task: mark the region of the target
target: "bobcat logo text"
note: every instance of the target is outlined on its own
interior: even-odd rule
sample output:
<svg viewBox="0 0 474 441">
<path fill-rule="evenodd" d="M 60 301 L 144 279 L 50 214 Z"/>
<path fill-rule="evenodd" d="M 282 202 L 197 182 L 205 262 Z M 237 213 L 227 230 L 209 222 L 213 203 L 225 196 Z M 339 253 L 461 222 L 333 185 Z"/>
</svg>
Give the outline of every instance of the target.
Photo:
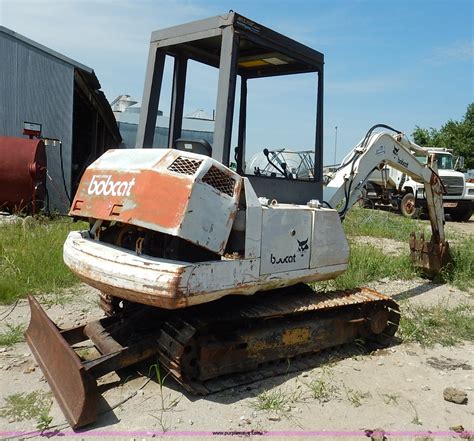
<svg viewBox="0 0 474 441">
<path fill-rule="evenodd" d="M 128 181 L 113 181 L 111 175 L 94 175 L 88 187 L 87 193 L 90 195 L 119 196 L 130 196 L 130 192 L 132 188 L 135 184 L 135 177 Z"/>
</svg>

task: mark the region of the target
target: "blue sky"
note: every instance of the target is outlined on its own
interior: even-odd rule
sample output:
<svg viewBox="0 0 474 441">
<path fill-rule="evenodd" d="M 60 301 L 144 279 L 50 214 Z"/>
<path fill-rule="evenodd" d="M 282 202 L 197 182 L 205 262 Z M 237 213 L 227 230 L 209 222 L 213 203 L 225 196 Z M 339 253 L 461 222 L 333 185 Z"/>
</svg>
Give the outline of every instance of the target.
<svg viewBox="0 0 474 441">
<path fill-rule="evenodd" d="M 109 100 L 123 93 L 141 100 L 149 39 L 153 30 L 223 13 L 231 9 L 325 53 L 325 163 L 332 163 L 334 158 L 335 126 L 338 126 L 337 157 L 338 161 L 349 151 L 374 123 L 385 123 L 411 134 L 416 125 L 424 127 L 438 127 L 449 119 L 461 119 L 468 104 L 474 100 L 473 51 L 473 0 L 399 0 L 395 1 L 289 0 L 218 1 L 178 0 L 60 0 L 0 0 L 0 23 L 94 69 Z M 314 79 L 310 74 L 295 77 L 253 81 L 250 85 L 248 143 L 252 152 L 267 147 L 310 148 L 314 135 L 315 96 Z M 186 113 L 202 107 L 209 114 L 215 106 L 216 73 L 212 68 L 193 66 L 186 98 Z M 167 113 L 169 98 L 169 87 L 165 92 L 160 107 Z"/>
</svg>

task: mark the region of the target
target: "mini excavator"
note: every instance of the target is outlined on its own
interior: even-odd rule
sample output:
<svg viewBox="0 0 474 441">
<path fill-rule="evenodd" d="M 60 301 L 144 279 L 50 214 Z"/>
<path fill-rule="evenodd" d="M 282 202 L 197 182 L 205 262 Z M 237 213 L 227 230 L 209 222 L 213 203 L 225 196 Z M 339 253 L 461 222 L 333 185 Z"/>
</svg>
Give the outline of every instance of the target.
<svg viewBox="0 0 474 441">
<path fill-rule="evenodd" d="M 293 368 L 310 367 L 309 354 L 361 338 L 383 346 L 395 335 L 399 321 L 399 307 L 392 299 L 367 288 L 329 292 L 314 292 L 306 283 L 336 278 L 348 268 L 349 248 L 341 223 L 348 209 L 358 200 L 363 184 L 372 171 L 389 163 L 425 184 L 433 235 L 430 241 L 411 237 L 412 256 L 433 275 L 450 258 L 443 227 L 442 186 L 435 168 L 420 164 L 410 151 L 424 152 L 400 133 L 385 126 L 372 128 L 336 171 L 322 196 L 323 54 L 235 13 L 228 14 L 158 31 L 152 33 L 136 149 L 109 150 L 86 169 L 70 209 L 70 216 L 90 222 L 88 230 L 70 232 L 64 246 L 64 262 L 82 281 L 100 290 L 100 302 L 106 317 L 71 329 L 60 329 L 47 316 L 36 300 L 30 296 L 31 321 L 25 337 L 70 425 L 75 429 L 96 421 L 98 396 L 97 378 L 148 359 L 156 360 L 187 390 L 197 394 L 206 394 L 288 371 L 288 358 Z M 286 163 L 274 164 L 277 171 L 266 176 L 246 170 L 245 151 L 247 81 L 268 77 L 312 72 L 316 76 L 317 104 L 314 168 L 304 180 L 296 179 Z M 188 59 L 200 62 L 219 69 L 215 127 L 212 147 L 203 141 L 182 139 L 183 107 Z M 174 66 L 169 138 L 166 148 L 152 148 L 165 58 L 174 58 Z M 240 78 L 240 105 L 234 170 L 230 168 L 232 127 L 237 74 Z M 83 361 L 74 350 L 75 344 L 91 339 L 100 356 Z"/>
</svg>

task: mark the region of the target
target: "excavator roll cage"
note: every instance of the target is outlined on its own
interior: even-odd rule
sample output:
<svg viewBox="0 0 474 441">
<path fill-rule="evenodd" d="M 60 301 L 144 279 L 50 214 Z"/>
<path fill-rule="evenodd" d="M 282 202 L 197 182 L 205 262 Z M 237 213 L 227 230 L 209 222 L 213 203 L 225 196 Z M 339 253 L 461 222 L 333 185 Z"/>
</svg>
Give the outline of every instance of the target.
<svg viewBox="0 0 474 441">
<path fill-rule="evenodd" d="M 310 199 L 322 199 L 323 131 L 323 105 L 324 55 L 313 49 L 253 21 L 235 12 L 228 14 L 152 32 L 136 145 L 136 149 L 153 147 L 156 120 L 166 57 L 171 57 L 174 62 L 168 145 L 159 147 L 176 148 L 181 133 L 188 62 L 193 61 L 217 68 L 219 72 L 212 153 L 212 157 L 228 168 L 233 155 L 231 144 L 232 127 L 236 98 L 237 75 L 240 77 L 240 85 L 237 146 L 235 150 L 236 169 L 239 174 L 248 178 L 258 197 L 262 196 L 283 203 L 306 204 Z M 310 179 L 279 179 L 262 175 L 246 174 L 245 168 L 248 80 L 298 74 L 315 73 L 315 85 L 317 93 L 314 150 L 314 171 Z"/>
</svg>

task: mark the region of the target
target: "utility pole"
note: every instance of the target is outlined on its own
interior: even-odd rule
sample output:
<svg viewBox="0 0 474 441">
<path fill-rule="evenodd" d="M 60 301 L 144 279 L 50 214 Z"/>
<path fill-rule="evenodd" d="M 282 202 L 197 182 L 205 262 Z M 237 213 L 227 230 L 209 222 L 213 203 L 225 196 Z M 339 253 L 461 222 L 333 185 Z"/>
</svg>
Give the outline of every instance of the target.
<svg viewBox="0 0 474 441">
<path fill-rule="evenodd" d="M 337 162 L 336 161 L 337 145 L 337 132 L 338 128 L 339 127 L 335 126 L 335 139 L 334 156 L 334 164 L 335 166 Z"/>
</svg>

